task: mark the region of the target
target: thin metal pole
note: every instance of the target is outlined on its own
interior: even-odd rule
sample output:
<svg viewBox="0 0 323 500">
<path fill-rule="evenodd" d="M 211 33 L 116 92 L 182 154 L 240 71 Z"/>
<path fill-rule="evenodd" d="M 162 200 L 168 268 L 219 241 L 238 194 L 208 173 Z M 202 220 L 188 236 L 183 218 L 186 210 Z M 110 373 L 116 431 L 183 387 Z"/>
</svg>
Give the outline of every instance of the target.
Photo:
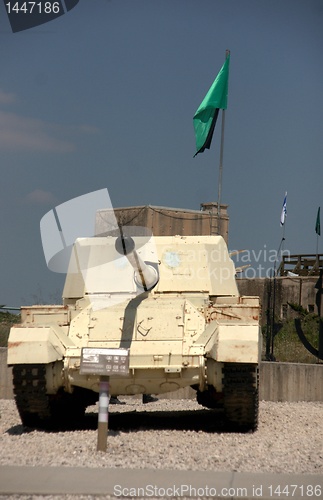
<svg viewBox="0 0 323 500">
<path fill-rule="evenodd" d="M 279 253 L 280 250 L 281 254 L 280 258 L 282 258 L 282 253 L 284 250 L 284 243 L 283 243 L 285 240 L 285 228 L 286 224 L 284 222 L 283 229 L 283 233 L 281 242 L 279 251 L 277 252 Z"/>
<path fill-rule="evenodd" d="M 218 224 L 218 234 L 221 234 L 221 219 L 220 215 L 221 209 L 221 205 L 222 185 L 223 163 L 224 141 L 225 118 L 225 111 L 223 108 L 222 113 L 221 135 L 220 155 L 219 168 L 218 190 L 217 212 Z"/>
<path fill-rule="evenodd" d="M 267 320 L 266 343 L 266 361 L 270 361 L 271 359 L 270 353 L 271 351 L 271 337 L 272 333 L 271 326 L 271 315 L 270 313 L 271 309 L 272 281 L 271 277 L 270 277 L 267 284 L 267 307 L 266 316 Z"/>
<path fill-rule="evenodd" d="M 97 451 L 107 451 L 107 443 L 108 421 L 109 399 L 109 376 L 100 376 L 99 395 L 99 401 L 98 424 L 97 447 Z"/>
<path fill-rule="evenodd" d="M 275 360 L 274 355 L 274 346 L 275 326 L 275 320 L 276 298 L 276 287 L 277 265 L 277 258 L 281 251 L 281 249 L 285 240 L 284 233 L 285 235 L 285 226 L 284 224 L 283 235 L 283 236 L 280 243 L 274 263 L 273 280 L 272 311 L 271 333 L 271 353 L 270 353 L 272 360 Z"/>
<path fill-rule="evenodd" d="M 221 220 L 220 213 L 222 189 L 222 181 L 223 165 L 224 143 L 225 118 L 225 109 L 222 109 L 222 114 L 221 135 L 220 154 L 219 167 L 218 190 L 217 210 L 218 228 L 218 233 L 220 236 L 221 232 Z M 227 59 L 231 51 L 227 49 L 225 55 L 225 59 Z"/>
<path fill-rule="evenodd" d="M 275 361 L 274 352 L 274 346 L 275 326 L 275 318 L 276 298 L 276 260 L 274 264 L 273 283 L 273 293 L 272 312 L 272 316 L 271 337 L 271 354 L 270 352 L 271 357 L 271 361 Z"/>
<path fill-rule="evenodd" d="M 319 206 L 318 210 L 315 229 L 317 235 L 316 244 L 316 249 L 317 261 L 318 259 L 318 247 L 319 243 L 320 227 L 320 208 Z"/>
</svg>

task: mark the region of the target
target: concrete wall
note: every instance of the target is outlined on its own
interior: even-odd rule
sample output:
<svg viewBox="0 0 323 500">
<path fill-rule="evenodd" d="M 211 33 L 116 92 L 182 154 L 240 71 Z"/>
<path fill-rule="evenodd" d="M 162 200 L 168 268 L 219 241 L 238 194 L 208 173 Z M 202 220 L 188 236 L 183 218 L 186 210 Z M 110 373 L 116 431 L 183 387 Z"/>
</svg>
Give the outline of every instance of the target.
<svg viewBox="0 0 323 500">
<path fill-rule="evenodd" d="M 317 313 L 316 299 L 317 289 L 314 287 L 318 279 L 318 276 L 286 277 L 282 277 L 278 276 L 275 280 L 267 278 L 241 278 L 237 279 L 237 286 L 241 295 L 259 296 L 262 312 L 262 316 L 261 321 L 262 325 L 266 324 L 266 313 L 270 300 L 270 308 L 272 307 L 273 299 L 273 288 L 275 284 L 275 316 L 284 319 L 294 318 L 295 314 L 287 304 L 290 303 L 299 305 L 311 312 Z"/>
<path fill-rule="evenodd" d="M 118 223 L 124 226 L 141 226 L 150 229 L 154 236 L 185 235 L 200 235 L 221 234 L 227 243 L 228 241 L 228 234 L 229 218 L 227 212 L 227 205 L 220 204 L 220 228 L 218 228 L 217 203 L 207 203 L 201 205 L 201 210 L 176 209 L 167 207 L 145 206 L 118 208 L 114 208 L 114 215 L 116 216 Z M 95 234 L 103 236 L 111 230 L 111 210 L 102 209 L 97 211 L 96 216 L 96 221 Z"/>
<path fill-rule="evenodd" d="M 0 399 L 9 399 L 13 398 L 12 375 L 12 369 L 7 366 L 7 349 L 3 347 L 0 347 Z"/>
<path fill-rule="evenodd" d="M 264 400 L 273 401 L 323 401 L 323 364 L 311 364 L 272 362 L 262 362 L 260 372 L 260 398 Z"/>
<path fill-rule="evenodd" d="M 284 363 L 262 362 L 260 366 L 260 399 L 271 401 L 323 401 L 323 364 L 308 364 Z M 7 352 L 6 348 L 0 348 L 0 399 L 13 399 L 12 380 L 12 370 L 7 367 Z M 175 392 L 166 394 L 160 397 L 166 397 L 172 399 L 195 399 L 195 391 L 189 387 Z"/>
</svg>

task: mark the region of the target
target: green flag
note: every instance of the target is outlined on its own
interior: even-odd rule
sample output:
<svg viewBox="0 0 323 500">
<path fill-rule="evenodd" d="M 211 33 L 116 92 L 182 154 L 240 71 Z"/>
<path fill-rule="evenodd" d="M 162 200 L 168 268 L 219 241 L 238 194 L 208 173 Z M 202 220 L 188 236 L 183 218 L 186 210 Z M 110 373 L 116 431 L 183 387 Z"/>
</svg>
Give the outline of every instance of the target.
<svg viewBox="0 0 323 500">
<path fill-rule="evenodd" d="M 315 228 L 315 232 L 319 235 L 321 234 L 320 231 L 320 206 L 318 209 L 317 215 Z"/>
<path fill-rule="evenodd" d="M 228 85 L 229 73 L 230 53 L 227 57 L 225 62 L 209 90 L 195 114 L 193 120 L 196 142 L 196 149 L 197 151 L 194 156 L 203 152 L 206 148 L 209 149 L 211 144 L 212 138 L 219 111 L 219 109 L 226 109 L 227 107 Z"/>
</svg>

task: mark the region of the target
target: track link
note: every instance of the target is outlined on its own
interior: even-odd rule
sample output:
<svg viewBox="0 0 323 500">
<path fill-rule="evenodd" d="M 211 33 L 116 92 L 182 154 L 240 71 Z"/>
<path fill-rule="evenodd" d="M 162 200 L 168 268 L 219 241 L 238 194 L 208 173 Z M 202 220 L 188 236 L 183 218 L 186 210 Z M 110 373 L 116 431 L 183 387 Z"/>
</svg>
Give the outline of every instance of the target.
<svg viewBox="0 0 323 500">
<path fill-rule="evenodd" d="M 24 365 L 13 365 L 13 382 L 16 404 L 23 424 L 27 426 L 37 426 L 51 417 L 51 409 L 48 395 L 46 393 L 46 366 L 41 364 L 33 365 L 28 364 Z"/>
<path fill-rule="evenodd" d="M 258 390 L 258 366 L 253 364 L 226 363 L 223 368 L 223 400 L 226 419 L 232 430 L 241 431 L 256 431 L 258 424 L 258 409 L 259 405 Z"/>
<path fill-rule="evenodd" d="M 16 405 L 22 422 L 25 426 L 48 429 L 67 428 L 77 428 L 84 416 L 86 405 L 94 404 L 97 399 L 97 395 L 91 391 L 76 387 L 71 394 L 64 391 L 61 387 L 56 394 L 47 394 L 46 389 L 46 365 L 42 364 L 29 364 L 25 365 L 13 365 L 13 381 Z"/>
</svg>

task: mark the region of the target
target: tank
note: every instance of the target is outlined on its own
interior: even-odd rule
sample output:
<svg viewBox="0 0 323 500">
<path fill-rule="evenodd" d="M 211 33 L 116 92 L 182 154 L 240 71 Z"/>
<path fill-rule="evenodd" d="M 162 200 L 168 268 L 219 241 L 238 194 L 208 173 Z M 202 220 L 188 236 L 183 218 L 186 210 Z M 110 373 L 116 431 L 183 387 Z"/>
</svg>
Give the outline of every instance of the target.
<svg viewBox="0 0 323 500">
<path fill-rule="evenodd" d="M 164 394 L 188 387 L 195 389 L 198 404 L 211 410 L 220 408 L 227 422 L 233 430 L 256 431 L 258 419 L 258 369 L 261 352 L 258 297 L 240 296 L 237 289 L 235 269 L 225 242 L 221 236 L 128 236 L 121 231 L 120 235 L 77 239 L 74 244 L 64 288 L 62 305 L 41 305 L 21 308 L 21 324 L 11 328 L 8 343 L 8 364 L 13 367 L 13 379 L 16 404 L 23 424 L 28 426 L 45 427 L 78 422 L 87 407 L 98 400 L 101 373 L 96 364 L 102 354 L 125 352 L 129 364 L 124 373 L 109 373 L 110 395 Z"/>
</svg>

